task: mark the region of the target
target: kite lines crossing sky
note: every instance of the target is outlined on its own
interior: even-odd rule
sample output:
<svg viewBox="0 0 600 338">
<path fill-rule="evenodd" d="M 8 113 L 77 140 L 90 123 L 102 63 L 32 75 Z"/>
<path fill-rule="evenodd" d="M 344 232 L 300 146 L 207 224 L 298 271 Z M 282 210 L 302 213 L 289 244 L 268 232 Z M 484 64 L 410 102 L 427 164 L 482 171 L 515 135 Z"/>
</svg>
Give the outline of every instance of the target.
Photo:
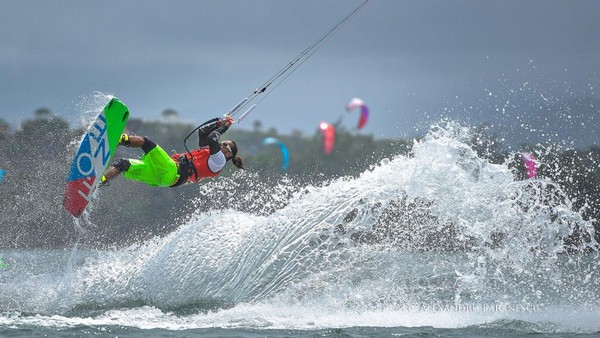
<svg viewBox="0 0 600 338">
<path fill-rule="evenodd" d="M 366 5 L 371 0 L 366 0 L 343 18 L 332 28 L 305 49 L 298 55 L 261 85 L 254 90 L 251 95 L 242 99 L 239 103 L 229 110 L 227 114 L 233 117 L 241 111 L 245 109 L 244 114 L 243 112 L 235 122 L 239 123 L 265 98 L 299 67 L 315 53 L 334 33 L 338 31 Z M 203 126 L 214 121 L 214 119 L 206 122 L 195 128 L 184 140 L 184 148 L 189 151 L 187 147 L 187 139 L 196 131 Z M 266 92 L 266 90 L 273 85 L 270 91 L 266 94 L 256 103 L 247 108 L 246 107 L 259 95 Z"/>
<path fill-rule="evenodd" d="M 256 105 L 264 99 L 288 77 L 317 51 L 334 33 L 338 31 L 366 5 L 371 0 L 366 0 L 342 19 L 331 29 L 309 46 L 260 86 L 255 89 L 252 94 L 242 100 L 228 112 L 229 115 L 234 116 L 238 113 L 243 110 L 259 95 L 265 92 L 272 86 L 272 88 L 255 104 L 246 109 L 242 115 L 241 114 L 237 121 L 239 122 L 253 110 Z"/>
</svg>

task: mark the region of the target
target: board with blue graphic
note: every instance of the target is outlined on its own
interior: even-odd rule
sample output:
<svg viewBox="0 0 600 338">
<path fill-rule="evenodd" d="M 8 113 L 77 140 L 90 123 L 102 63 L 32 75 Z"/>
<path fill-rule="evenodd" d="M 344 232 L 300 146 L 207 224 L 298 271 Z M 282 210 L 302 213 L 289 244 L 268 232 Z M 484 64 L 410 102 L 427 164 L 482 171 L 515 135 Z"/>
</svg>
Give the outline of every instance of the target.
<svg viewBox="0 0 600 338">
<path fill-rule="evenodd" d="M 116 98 L 112 98 L 108 103 L 92 125 L 83 136 L 72 163 L 67 179 L 64 196 L 63 205 L 68 212 L 75 217 L 79 217 L 88 205 L 96 188 L 101 182 L 101 176 L 108 167 L 118 145 L 119 139 L 125 128 L 129 115 L 128 108 Z"/>
</svg>

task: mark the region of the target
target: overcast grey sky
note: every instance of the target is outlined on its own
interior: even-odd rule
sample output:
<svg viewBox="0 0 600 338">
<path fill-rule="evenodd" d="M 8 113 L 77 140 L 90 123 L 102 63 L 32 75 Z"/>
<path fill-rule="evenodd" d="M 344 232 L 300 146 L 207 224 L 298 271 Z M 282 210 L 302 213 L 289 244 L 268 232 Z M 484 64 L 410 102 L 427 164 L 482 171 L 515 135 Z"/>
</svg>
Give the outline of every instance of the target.
<svg viewBox="0 0 600 338">
<path fill-rule="evenodd" d="M 426 124 L 444 113 L 476 123 L 487 122 L 510 124 L 539 100 L 558 104 L 584 95 L 597 99 L 598 72 L 600 68 L 600 0 L 430 1 L 371 0 L 363 10 L 336 34 L 293 74 L 262 101 L 242 128 L 250 128 L 255 119 L 282 132 L 298 129 L 313 135 L 320 120 L 333 122 L 342 116 L 344 126 L 352 130 L 358 120 L 358 112 L 346 113 L 343 106 L 353 97 L 360 97 L 370 106 L 372 114 L 368 124 L 361 132 L 381 137 L 418 136 Z M 23 119 L 32 117 L 36 108 L 47 107 L 75 125 L 80 121 L 81 105 L 96 91 L 117 96 L 128 105 L 133 117 L 155 119 L 167 108 L 176 109 L 185 120 L 197 123 L 223 113 L 261 84 L 363 1 L 359 0 L 227 0 L 213 1 L 193 0 L 148 1 L 144 0 L 102 1 L 80 0 L 0 0 L 0 117 L 14 124 Z M 584 135 L 598 130 L 596 122 L 583 121 Z"/>
</svg>

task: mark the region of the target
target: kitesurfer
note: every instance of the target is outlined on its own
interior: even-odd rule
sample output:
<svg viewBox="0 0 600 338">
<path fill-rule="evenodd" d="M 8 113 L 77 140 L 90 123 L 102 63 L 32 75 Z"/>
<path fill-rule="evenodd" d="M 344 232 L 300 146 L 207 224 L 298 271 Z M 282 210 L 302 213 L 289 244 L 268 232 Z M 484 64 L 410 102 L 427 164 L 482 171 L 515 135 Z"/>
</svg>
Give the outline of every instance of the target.
<svg viewBox="0 0 600 338">
<path fill-rule="evenodd" d="M 237 156 L 238 149 L 236 143 L 231 140 L 220 141 L 221 135 L 226 132 L 233 122 L 233 118 L 228 115 L 221 119 L 214 119 L 214 121 L 203 126 L 198 129 L 199 143 L 199 148 L 188 152 L 180 153 L 169 156 L 161 147 L 145 136 L 122 134 L 119 144 L 127 147 L 140 148 L 145 152 L 141 159 L 119 159 L 114 161 L 102 176 L 102 185 L 108 185 L 108 181 L 122 173 L 125 178 L 145 183 L 150 186 L 175 187 L 187 183 L 195 183 L 205 178 L 219 176 L 227 161 L 231 160 L 236 167 L 244 169 L 242 159 Z"/>
</svg>

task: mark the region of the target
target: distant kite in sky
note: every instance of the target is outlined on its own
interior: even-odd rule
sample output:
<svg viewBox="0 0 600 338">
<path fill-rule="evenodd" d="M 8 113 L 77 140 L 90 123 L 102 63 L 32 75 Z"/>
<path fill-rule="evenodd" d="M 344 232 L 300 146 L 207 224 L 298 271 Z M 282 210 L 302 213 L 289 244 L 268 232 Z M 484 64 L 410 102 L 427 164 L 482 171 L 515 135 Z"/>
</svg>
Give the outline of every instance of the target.
<svg viewBox="0 0 600 338">
<path fill-rule="evenodd" d="M 282 156 L 282 172 L 286 171 L 288 167 L 289 157 L 289 153 L 287 148 L 284 143 L 277 139 L 272 137 L 266 137 L 262 142 L 263 145 L 273 144 L 277 144 L 279 146 Z"/>
<path fill-rule="evenodd" d="M 1 169 L 0 170 L 0 182 L 2 182 L 4 174 L 5 174 L 5 171 Z"/>
<path fill-rule="evenodd" d="M 321 122 L 319 126 L 319 130 L 323 135 L 323 150 L 325 154 L 330 154 L 332 151 L 334 147 L 335 143 L 335 131 L 334 126 L 326 122 Z"/>
<path fill-rule="evenodd" d="M 534 154 L 532 153 L 522 153 L 521 156 L 524 165 L 527 173 L 528 178 L 535 178 L 537 175 L 538 170 L 537 165 Z"/>
<path fill-rule="evenodd" d="M 346 110 L 349 112 L 357 108 L 360 108 L 361 115 L 358 124 L 358 129 L 359 129 L 363 128 L 366 124 L 368 119 L 369 114 L 369 110 L 367 106 L 364 101 L 358 98 L 354 98 L 349 102 L 348 102 L 346 106 Z"/>
</svg>

